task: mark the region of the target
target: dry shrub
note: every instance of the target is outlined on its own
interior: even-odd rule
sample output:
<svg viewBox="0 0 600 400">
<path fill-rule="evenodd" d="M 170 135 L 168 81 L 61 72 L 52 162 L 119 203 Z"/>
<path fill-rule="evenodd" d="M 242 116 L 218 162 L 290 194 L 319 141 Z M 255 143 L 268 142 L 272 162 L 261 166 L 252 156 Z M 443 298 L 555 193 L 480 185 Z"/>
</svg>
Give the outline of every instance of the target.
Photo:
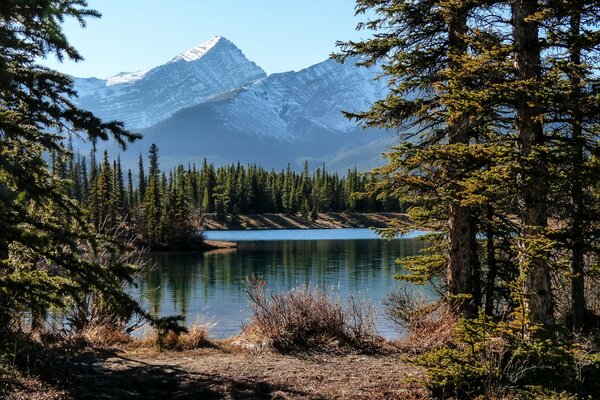
<svg viewBox="0 0 600 400">
<path fill-rule="evenodd" d="M 442 347 L 452 342 L 457 321 L 456 317 L 442 301 L 431 302 L 426 300 L 421 296 L 416 295 L 412 287 L 408 286 L 390 293 L 384 303 L 387 315 L 398 327 L 403 336 L 398 342 L 399 347 L 404 351 L 416 354 Z"/>
<path fill-rule="evenodd" d="M 245 290 L 249 298 L 252 317 L 250 324 L 244 329 L 267 339 L 269 347 L 281 352 L 306 351 L 316 350 L 323 351 L 338 351 L 344 348 L 362 352 L 372 352 L 378 349 L 381 339 L 377 336 L 375 326 L 375 315 L 372 305 L 350 296 L 347 307 L 343 307 L 339 300 L 333 298 L 331 290 L 321 287 L 302 286 L 287 292 L 264 291 L 265 282 L 258 279 L 247 279 Z"/>
<path fill-rule="evenodd" d="M 77 332 L 67 337 L 68 342 L 83 347 L 91 346 L 92 347 L 109 347 L 131 343 L 133 337 L 124 331 L 121 326 L 117 326 L 104 324 L 104 325 L 97 324 L 95 325 L 89 325 Z"/>
<path fill-rule="evenodd" d="M 167 350 L 184 351 L 216 346 L 210 338 L 209 334 L 211 326 L 210 324 L 201 323 L 197 321 L 186 332 L 178 334 L 174 331 L 170 330 L 161 335 L 154 331 L 140 340 L 141 347 L 157 347 L 162 350 Z"/>
</svg>

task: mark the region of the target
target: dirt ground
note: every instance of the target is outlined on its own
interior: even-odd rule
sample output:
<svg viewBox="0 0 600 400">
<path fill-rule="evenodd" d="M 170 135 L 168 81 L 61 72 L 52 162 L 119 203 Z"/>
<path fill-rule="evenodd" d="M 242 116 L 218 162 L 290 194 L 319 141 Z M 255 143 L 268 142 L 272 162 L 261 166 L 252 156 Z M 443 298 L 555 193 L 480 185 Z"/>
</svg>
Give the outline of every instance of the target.
<svg viewBox="0 0 600 400">
<path fill-rule="evenodd" d="M 116 350 L 96 352 L 87 351 L 71 359 L 66 373 L 61 373 L 61 379 L 53 378 L 51 386 L 47 380 L 34 377 L 13 389 L 6 399 L 205 399 L 416 399 L 425 397 L 425 392 L 418 384 L 410 381 L 419 375 L 419 371 L 403 362 L 400 354 L 382 355 L 310 355 L 288 356 L 273 354 L 234 353 L 218 349 L 205 349 L 182 352 L 161 352 L 145 349 L 141 350 Z"/>
<path fill-rule="evenodd" d="M 298 214 L 291 214 L 281 213 L 279 214 L 269 213 L 263 214 L 249 214 L 241 215 L 238 221 L 232 223 L 228 218 L 225 222 L 217 219 L 215 214 L 204 214 L 204 228 L 213 230 L 234 229 L 299 229 L 318 228 L 322 229 L 327 228 L 367 228 L 371 227 L 382 228 L 388 226 L 393 219 L 398 219 L 402 221 L 408 222 L 408 218 L 405 214 L 397 213 L 321 213 L 316 221 L 307 220 Z"/>
</svg>

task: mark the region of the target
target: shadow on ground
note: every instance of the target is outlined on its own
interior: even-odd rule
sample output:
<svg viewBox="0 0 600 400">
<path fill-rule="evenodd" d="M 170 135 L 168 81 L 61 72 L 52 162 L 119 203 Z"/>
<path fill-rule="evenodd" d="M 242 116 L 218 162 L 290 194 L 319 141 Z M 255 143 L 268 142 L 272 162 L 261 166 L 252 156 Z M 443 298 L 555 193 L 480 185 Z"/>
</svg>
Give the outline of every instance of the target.
<svg viewBox="0 0 600 400">
<path fill-rule="evenodd" d="M 112 352 L 105 352 L 98 354 L 85 353 L 71 360 L 71 369 L 67 381 L 62 383 L 64 389 L 76 399 L 233 399 L 286 399 L 292 397 L 315 398 L 306 394 L 286 387 L 276 386 L 263 381 L 239 380 L 217 375 L 186 371 L 173 365 L 149 364 L 127 358 Z"/>
</svg>

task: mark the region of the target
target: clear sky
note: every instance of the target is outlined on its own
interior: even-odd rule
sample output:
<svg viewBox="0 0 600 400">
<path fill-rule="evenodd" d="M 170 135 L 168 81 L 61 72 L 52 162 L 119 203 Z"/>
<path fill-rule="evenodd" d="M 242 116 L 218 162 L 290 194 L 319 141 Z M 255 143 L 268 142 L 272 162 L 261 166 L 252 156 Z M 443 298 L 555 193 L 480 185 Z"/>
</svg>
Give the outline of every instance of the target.
<svg viewBox="0 0 600 400">
<path fill-rule="evenodd" d="M 255 62 L 269 73 L 302 69 L 326 59 L 335 48 L 336 40 L 367 38 L 368 32 L 355 30 L 356 24 L 365 17 L 354 17 L 354 0 L 164 0 L 89 0 L 89 5 L 103 14 L 102 19 L 88 20 L 88 25 L 84 30 L 74 21 L 66 21 L 64 28 L 68 38 L 84 57 L 85 61 L 59 63 L 52 57 L 42 63 L 65 73 L 80 77 L 94 76 L 104 78 L 122 72 L 131 72 L 162 64 L 179 54 L 216 35 L 227 38 L 243 51 L 247 58 Z"/>
</svg>

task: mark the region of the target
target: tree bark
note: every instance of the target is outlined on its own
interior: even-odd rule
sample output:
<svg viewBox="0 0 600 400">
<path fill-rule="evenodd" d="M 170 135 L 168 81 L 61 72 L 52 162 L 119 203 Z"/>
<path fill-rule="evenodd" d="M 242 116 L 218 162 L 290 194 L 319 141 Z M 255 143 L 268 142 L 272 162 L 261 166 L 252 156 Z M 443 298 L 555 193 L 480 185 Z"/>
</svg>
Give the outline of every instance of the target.
<svg viewBox="0 0 600 400">
<path fill-rule="evenodd" d="M 485 314 L 492 317 L 494 306 L 494 301 L 495 283 L 497 276 L 497 268 L 496 251 L 494 239 L 495 234 L 492 222 L 493 216 L 493 209 L 491 205 L 488 205 L 486 215 L 487 222 L 486 235 L 486 242 L 487 258 L 488 272 L 486 281 L 485 298 Z"/>
<path fill-rule="evenodd" d="M 455 200 L 449 207 L 448 223 L 449 229 L 449 250 L 447 270 L 447 292 L 452 306 L 457 312 L 470 316 L 476 316 L 481 297 L 479 273 L 479 263 L 477 248 L 475 222 L 471 208 L 462 206 Z M 467 12 L 465 11 L 453 17 L 448 25 L 449 54 L 461 54 L 467 52 L 467 44 L 464 39 L 468 29 L 467 24 Z M 448 136 L 449 144 L 468 144 L 470 139 L 468 123 L 454 122 L 448 124 Z M 450 68 L 461 68 L 456 63 L 450 60 Z M 470 299 L 461 299 L 465 295 L 469 295 Z"/>
<path fill-rule="evenodd" d="M 530 247 L 530 240 L 547 226 L 546 203 L 546 186 L 544 177 L 545 165 L 542 155 L 536 151 L 536 146 L 544 145 L 544 137 L 540 106 L 535 104 L 537 100 L 530 93 L 539 82 L 541 75 L 540 45 L 537 22 L 529 20 L 538 10 L 537 0 L 513 0 L 512 15 L 515 45 L 515 63 L 517 75 L 517 82 L 525 87 L 517 100 L 517 125 L 520 143 L 520 152 L 524 162 L 532 162 L 519 177 L 521 193 L 523 229 L 522 233 L 520 265 L 525 274 L 524 291 L 526 298 L 526 307 L 531 322 L 548 326 L 554 325 L 549 262 L 541 255 Z"/>
</svg>

